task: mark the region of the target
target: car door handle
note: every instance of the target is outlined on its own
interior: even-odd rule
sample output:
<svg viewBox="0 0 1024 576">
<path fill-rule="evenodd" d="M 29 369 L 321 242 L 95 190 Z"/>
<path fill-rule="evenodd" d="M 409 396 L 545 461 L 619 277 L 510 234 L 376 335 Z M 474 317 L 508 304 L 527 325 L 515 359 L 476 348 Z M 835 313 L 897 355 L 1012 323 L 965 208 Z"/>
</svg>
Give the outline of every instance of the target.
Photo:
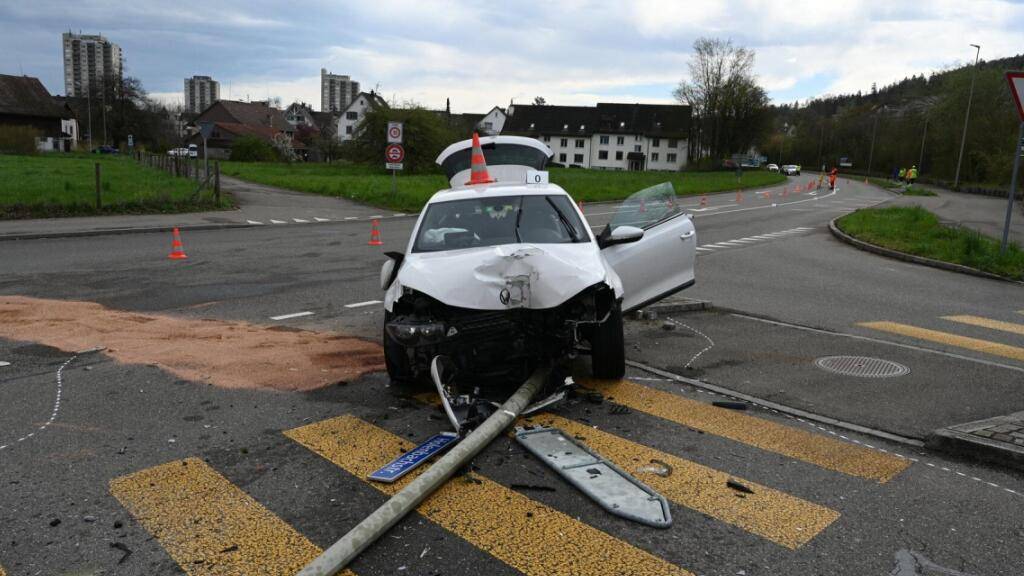
<svg viewBox="0 0 1024 576">
<path fill-rule="evenodd" d="M 694 236 L 695 235 L 695 231 L 691 231 L 686 233 L 685 233 L 680 236 L 680 239 L 685 241 L 686 240 Z"/>
</svg>

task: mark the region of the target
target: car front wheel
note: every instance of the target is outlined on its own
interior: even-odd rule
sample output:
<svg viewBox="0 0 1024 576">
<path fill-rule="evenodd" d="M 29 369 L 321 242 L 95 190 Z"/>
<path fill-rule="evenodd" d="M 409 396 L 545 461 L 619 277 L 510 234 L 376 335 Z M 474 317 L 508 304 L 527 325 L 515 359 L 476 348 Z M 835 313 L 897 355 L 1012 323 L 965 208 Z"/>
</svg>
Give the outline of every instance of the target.
<svg viewBox="0 0 1024 576">
<path fill-rule="evenodd" d="M 595 328 L 591 343 L 592 355 L 592 370 L 594 377 L 602 379 L 618 379 L 623 377 L 625 373 L 623 322 L 620 302 L 616 302 L 613 307 L 606 321 Z"/>
<path fill-rule="evenodd" d="M 415 378 L 412 368 L 405 346 L 394 340 L 387 331 L 386 326 L 391 317 L 391 313 L 385 311 L 385 327 L 383 331 L 383 343 L 385 363 L 388 374 L 390 378 L 395 384 L 410 385 L 415 382 Z"/>
</svg>

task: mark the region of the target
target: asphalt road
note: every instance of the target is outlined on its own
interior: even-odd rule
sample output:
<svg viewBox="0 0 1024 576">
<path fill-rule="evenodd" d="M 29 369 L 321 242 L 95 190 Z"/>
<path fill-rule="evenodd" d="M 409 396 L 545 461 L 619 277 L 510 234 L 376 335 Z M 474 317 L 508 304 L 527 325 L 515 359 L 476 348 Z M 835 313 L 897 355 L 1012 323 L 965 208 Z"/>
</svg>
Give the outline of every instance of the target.
<svg viewBox="0 0 1024 576">
<path fill-rule="evenodd" d="M 764 409 L 728 410 L 710 405 L 721 398 L 633 369 L 628 381 L 599 387 L 601 403 L 575 398 L 538 422 L 552 420 L 665 494 L 672 503 L 674 527 L 659 531 L 608 516 L 506 438 L 495 443 L 461 476 L 357 560 L 356 574 L 670 574 L 970 574 L 975 576 L 1022 573 L 1024 483 L 1019 473 L 953 460 L 923 450 L 792 419 Z M 154 366 L 118 364 L 102 353 L 77 355 L 32 343 L 0 340 L 0 412 L 0 574 L 177 574 L 286 573 L 344 534 L 387 496 L 362 478 L 366 472 L 446 426 L 434 407 L 377 374 L 305 394 L 219 388 L 181 380 Z M 945 421 L 1013 407 L 1024 361 L 926 332 L 891 333 L 895 325 L 908 326 L 1020 348 L 1022 335 L 942 318 L 956 314 L 1021 323 L 1020 287 L 886 260 L 840 244 L 827 235 L 826 222 L 839 214 L 890 199 L 886 192 L 845 181 L 836 194 L 775 188 L 770 199 L 756 194 L 710 196 L 706 206 L 691 198 L 699 239 L 698 284 L 687 293 L 752 316 L 883 340 L 875 343 L 783 326 L 721 312 L 670 316 L 684 325 L 665 331 L 661 321 L 629 325 L 630 358 L 806 409 L 913 436 Z M 368 247 L 369 222 L 293 223 L 238 230 L 194 232 L 184 237 L 187 262 L 166 260 L 170 238 L 153 234 L 0 243 L 0 294 L 95 301 L 109 308 L 379 337 L 378 276 L 382 250 L 402 250 L 413 222 L 408 216 L 382 220 L 383 247 Z M 809 362 L 828 353 L 877 355 L 910 366 L 910 375 L 881 382 L 821 376 Z M 585 208 L 592 225 L 603 225 L 615 206 L 596 203 Z M 727 487 L 729 478 L 754 490 L 752 495 Z"/>
</svg>

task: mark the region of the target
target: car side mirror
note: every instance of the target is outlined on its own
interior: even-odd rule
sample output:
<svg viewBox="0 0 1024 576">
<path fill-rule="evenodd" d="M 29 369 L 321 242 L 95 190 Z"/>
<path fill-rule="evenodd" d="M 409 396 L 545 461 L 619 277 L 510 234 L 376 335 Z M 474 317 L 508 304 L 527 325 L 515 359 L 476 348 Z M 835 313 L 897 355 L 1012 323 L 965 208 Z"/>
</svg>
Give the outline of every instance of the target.
<svg viewBox="0 0 1024 576">
<path fill-rule="evenodd" d="M 609 233 L 603 232 L 599 240 L 601 249 L 606 247 L 621 244 L 636 242 L 643 238 L 644 234 L 644 230 L 640 228 L 632 226 L 619 226 Z"/>
<path fill-rule="evenodd" d="M 397 270 L 404 258 L 403 254 L 396 252 L 388 252 L 384 254 L 389 257 L 382 265 L 380 276 L 381 290 L 387 290 L 393 281 L 397 274 Z"/>
</svg>

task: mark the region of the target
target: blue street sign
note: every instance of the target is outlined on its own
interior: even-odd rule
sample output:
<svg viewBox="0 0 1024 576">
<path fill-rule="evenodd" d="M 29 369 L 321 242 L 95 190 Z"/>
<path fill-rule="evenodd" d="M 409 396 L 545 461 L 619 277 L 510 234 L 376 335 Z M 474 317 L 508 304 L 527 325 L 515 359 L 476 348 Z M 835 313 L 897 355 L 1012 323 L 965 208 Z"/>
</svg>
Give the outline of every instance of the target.
<svg viewBox="0 0 1024 576">
<path fill-rule="evenodd" d="M 446 449 L 458 440 L 458 435 L 452 432 L 442 432 L 428 439 L 410 451 L 403 454 L 368 476 L 370 480 L 386 483 L 392 483 L 399 479 L 409 472 L 416 468 L 432 456 Z"/>
</svg>

